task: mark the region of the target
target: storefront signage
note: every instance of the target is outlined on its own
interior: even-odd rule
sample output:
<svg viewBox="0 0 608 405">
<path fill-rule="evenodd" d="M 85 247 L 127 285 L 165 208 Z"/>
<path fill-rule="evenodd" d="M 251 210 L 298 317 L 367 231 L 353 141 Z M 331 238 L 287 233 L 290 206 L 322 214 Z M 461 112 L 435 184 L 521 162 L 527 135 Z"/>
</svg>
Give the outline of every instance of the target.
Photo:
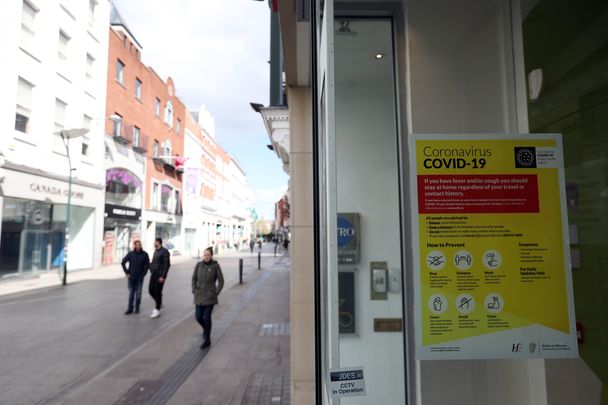
<svg viewBox="0 0 608 405">
<path fill-rule="evenodd" d="M 141 209 L 120 206 L 107 204 L 105 206 L 105 212 L 107 217 L 111 218 L 130 219 L 139 220 L 141 216 Z"/>
<path fill-rule="evenodd" d="M 414 135 L 410 137 L 411 171 L 416 333 L 416 351 L 418 359 L 562 358 L 578 357 L 574 314 L 561 135 L 483 135 L 454 136 Z"/>
<path fill-rule="evenodd" d="M 39 201 L 44 201 L 56 204 L 67 204 L 69 187 L 68 182 L 49 177 L 41 176 L 11 169 L 6 169 L 6 173 L 2 183 L 1 189 L 4 196 Z M 101 186 L 98 188 L 86 186 L 76 182 L 72 184 L 71 195 L 71 199 L 72 203 L 79 206 L 96 207 L 100 205 L 100 201 L 103 201 L 103 190 Z"/>
<path fill-rule="evenodd" d="M 339 306 L 339 333 L 344 334 L 352 334 L 356 333 L 355 312 L 355 273 L 351 271 L 338 272 L 338 284 Z"/>
<path fill-rule="evenodd" d="M 360 215 L 357 213 L 338 213 L 337 226 L 338 248 L 338 264 L 358 264 L 360 260 Z"/>
<path fill-rule="evenodd" d="M 331 370 L 329 372 L 329 387 L 331 398 L 351 397 L 358 396 L 365 396 L 365 380 L 363 367 L 355 367 L 351 368 L 343 368 Z"/>
<path fill-rule="evenodd" d="M 46 196 L 63 196 L 67 197 L 69 193 L 68 187 L 63 187 L 55 186 L 34 182 L 30 183 L 29 187 L 32 192 L 42 194 Z M 71 195 L 72 199 L 84 199 L 84 193 L 80 191 L 76 191 L 72 190 Z"/>
</svg>

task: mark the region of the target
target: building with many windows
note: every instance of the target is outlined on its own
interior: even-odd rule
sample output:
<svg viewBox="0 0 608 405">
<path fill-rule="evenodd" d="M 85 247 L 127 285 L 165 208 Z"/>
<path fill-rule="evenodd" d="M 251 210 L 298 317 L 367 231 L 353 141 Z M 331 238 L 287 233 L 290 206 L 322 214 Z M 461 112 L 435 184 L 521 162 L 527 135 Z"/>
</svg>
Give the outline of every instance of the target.
<svg viewBox="0 0 608 405">
<path fill-rule="evenodd" d="M 103 142 L 106 90 L 105 82 L 108 50 L 107 29 L 110 3 L 106 0 L 72 1 L 25 0 L 5 2 L 0 20 L 0 47 L 3 51 L 3 72 L 0 82 L 4 96 L 0 101 L 0 152 L 2 159 L 0 194 L 0 209 L 2 216 L 0 246 L 0 278 L 16 275 L 29 276 L 62 267 L 65 256 L 64 245 L 69 234 L 68 270 L 92 268 L 101 262 L 101 244 L 98 237 L 102 233 L 104 208 Z M 68 210 L 68 195 L 71 203 Z"/>
<path fill-rule="evenodd" d="M 141 62 L 142 47 L 116 9 L 112 9 L 109 31 L 109 51 L 107 77 L 108 95 L 106 109 L 106 211 L 104 231 L 104 263 L 116 262 L 124 256 L 135 239 L 141 239 L 146 249 L 151 250 L 155 237 L 162 237 L 166 247 L 178 255 L 182 249 L 182 183 L 184 139 L 184 126 L 186 109 L 175 93 L 175 88 L 171 77 L 165 81 L 151 68 Z"/>
</svg>

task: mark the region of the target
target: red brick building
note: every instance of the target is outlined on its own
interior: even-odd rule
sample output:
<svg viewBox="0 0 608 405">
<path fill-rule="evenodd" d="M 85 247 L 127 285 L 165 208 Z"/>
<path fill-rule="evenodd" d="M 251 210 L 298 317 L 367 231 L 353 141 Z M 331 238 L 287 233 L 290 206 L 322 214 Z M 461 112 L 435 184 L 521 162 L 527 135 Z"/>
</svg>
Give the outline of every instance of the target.
<svg viewBox="0 0 608 405">
<path fill-rule="evenodd" d="M 106 234 L 113 228 L 118 249 L 114 248 L 114 261 L 125 250 L 124 245 L 136 238 L 141 238 L 146 248 L 151 249 L 155 237 L 162 237 L 170 250 L 180 250 L 181 245 L 182 191 L 182 181 L 184 138 L 184 128 L 186 108 L 176 95 L 174 83 L 170 77 L 165 81 L 151 68 L 141 62 L 142 48 L 118 13 L 113 9 L 110 26 L 107 86 L 106 155 L 108 178 L 112 178 L 111 184 L 106 183 Z M 130 210 L 117 209 L 115 214 L 107 211 L 116 206 L 133 208 L 131 217 L 107 219 L 110 215 L 119 216 Z M 108 158 L 108 148 L 112 155 Z"/>
</svg>

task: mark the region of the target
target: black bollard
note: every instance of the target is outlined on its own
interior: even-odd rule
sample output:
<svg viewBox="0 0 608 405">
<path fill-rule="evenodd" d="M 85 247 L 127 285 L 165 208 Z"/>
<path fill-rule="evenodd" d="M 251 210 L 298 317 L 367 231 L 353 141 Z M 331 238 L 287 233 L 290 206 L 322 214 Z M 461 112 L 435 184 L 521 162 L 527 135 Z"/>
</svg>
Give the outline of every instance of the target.
<svg viewBox="0 0 608 405">
<path fill-rule="evenodd" d="M 239 284 L 243 284 L 243 260 L 241 257 L 239 260 Z"/>
<path fill-rule="evenodd" d="M 261 268 L 261 252 L 258 252 L 258 270 L 262 269 Z"/>
</svg>

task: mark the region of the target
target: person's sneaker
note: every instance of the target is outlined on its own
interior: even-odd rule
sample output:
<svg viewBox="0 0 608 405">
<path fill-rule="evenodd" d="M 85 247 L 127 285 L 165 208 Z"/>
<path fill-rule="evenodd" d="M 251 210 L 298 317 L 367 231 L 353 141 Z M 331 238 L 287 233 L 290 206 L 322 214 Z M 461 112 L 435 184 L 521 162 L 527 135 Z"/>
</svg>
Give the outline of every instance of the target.
<svg viewBox="0 0 608 405">
<path fill-rule="evenodd" d="M 205 349 L 209 347 L 210 347 L 211 343 L 210 340 L 205 340 L 200 347 L 201 349 Z"/>
<path fill-rule="evenodd" d="M 155 308 L 152 312 L 152 313 L 150 317 L 153 318 L 158 318 L 160 315 L 160 311 L 156 309 Z"/>
<path fill-rule="evenodd" d="M 134 312 L 135 314 L 139 314 L 140 313 L 140 309 L 138 308 L 136 308 Z"/>
<path fill-rule="evenodd" d="M 133 310 L 129 309 L 124 313 L 124 315 L 128 315 L 133 313 Z"/>
</svg>

